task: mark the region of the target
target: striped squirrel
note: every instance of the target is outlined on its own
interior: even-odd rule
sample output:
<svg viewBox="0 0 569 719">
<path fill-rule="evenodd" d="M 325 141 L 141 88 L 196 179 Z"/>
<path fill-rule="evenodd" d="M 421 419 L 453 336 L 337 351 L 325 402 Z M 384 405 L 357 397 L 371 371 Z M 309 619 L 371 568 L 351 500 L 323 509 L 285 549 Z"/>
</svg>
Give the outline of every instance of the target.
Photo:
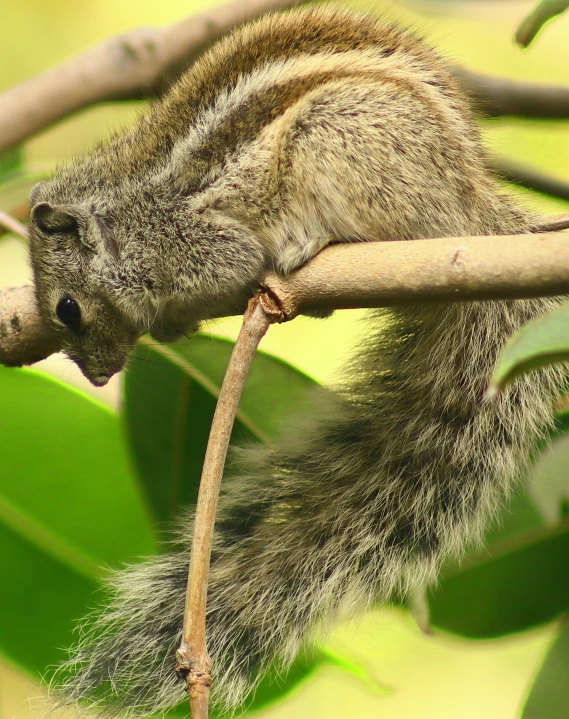
<svg viewBox="0 0 569 719">
<path fill-rule="evenodd" d="M 31 258 L 39 307 L 45 322 L 60 333 L 65 351 L 96 386 L 121 369 L 137 338 L 147 332 L 160 341 L 173 341 L 208 317 L 232 313 L 254 290 L 268 268 L 287 274 L 329 243 L 527 232 L 537 219 L 501 192 L 490 174 L 468 104 L 442 59 L 411 34 L 368 17 L 326 7 L 265 16 L 214 45 L 138 122 L 32 190 Z M 523 378 L 491 404 L 482 400 L 488 376 L 506 336 L 554 304 L 554 299 L 404 307 L 371 314 L 377 328 L 347 369 L 345 382 L 333 392 L 315 393 L 312 410 L 271 448 L 247 448 L 238 454 L 219 509 L 209 589 L 208 644 L 214 663 L 213 701 L 223 708 L 237 705 L 271 664 L 287 666 L 312 634 L 379 601 L 415 593 L 435 581 L 442 561 L 476 540 L 520 473 L 534 443 L 550 428 L 552 399 L 562 378 L 557 369 Z M 66 666 L 73 671 L 60 689 L 67 701 L 80 700 L 140 718 L 183 701 L 185 687 L 172 670 L 181 629 L 192 517 L 190 512 L 171 552 L 117 572 L 110 581 L 108 601 Z"/>
</svg>

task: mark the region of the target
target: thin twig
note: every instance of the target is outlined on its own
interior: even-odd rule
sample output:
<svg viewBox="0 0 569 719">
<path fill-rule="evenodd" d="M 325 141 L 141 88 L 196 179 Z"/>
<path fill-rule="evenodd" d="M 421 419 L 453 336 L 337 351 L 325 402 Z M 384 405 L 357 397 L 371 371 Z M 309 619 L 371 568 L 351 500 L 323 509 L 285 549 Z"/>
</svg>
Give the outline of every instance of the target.
<svg viewBox="0 0 569 719">
<path fill-rule="evenodd" d="M 26 226 L 10 215 L 1 211 L 0 212 L 0 227 L 4 228 L 9 232 L 17 235 L 26 241 L 28 238 L 28 232 Z"/>
<path fill-rule="evenodd" d="M 515 39 L 518 44 L 524 48 L 529 46 L 546 23 L 566 11 L 569 7 L 569 0 L 541 0 L 521 22 L 515 34 Z"/>
<path fill-rule="evenodd" d="M 192 719 L 207 719 L 211 676 L 211 661 L 207 652 L 205 630 L 206 608 L 209 567 L 216 509 L 225 460 L 235 416 L 244 385 L 257 348 L 270 323 L 257 296 L 250 301 L 239 335 L 233 350 L 220 392 L 210 432 L 202 473 L 196 510 L 187 589 L 182 642 L 177 652 L 177 671 L 185 675 L 189 694 L 190 710 Z"/>
<path fill-rule="evenodd" d="M 29 221 L 30 213 L 30 207 L 27 201 L 11 208 L 8 212 L 4 214 L 14 221 L 18 222 L 23 228 L 27 226 L 23 223 Z M 14 231 L 0 222 L 0 237 Z M 28 240 L 28 237 L 26 233 L 26 237 L 21 239 Z"/>
<path fill-rule="evenodd" d="M 531 228 L 533 233 L 544 233 L 557 232 L 562 230 L 569 229 L 569 214 L 565 214 L 554 218 L 538 222 Z"/>
<path fill-rule="evenodd" d="M 532 167 L 503 158 L 494 158 L 489 161 L 490 167 L 503 179 L 509 182 L 546 195 L 567 201 L 569 201 L 569 182 L 564 181 L 541 172 Z"/>
</svg>

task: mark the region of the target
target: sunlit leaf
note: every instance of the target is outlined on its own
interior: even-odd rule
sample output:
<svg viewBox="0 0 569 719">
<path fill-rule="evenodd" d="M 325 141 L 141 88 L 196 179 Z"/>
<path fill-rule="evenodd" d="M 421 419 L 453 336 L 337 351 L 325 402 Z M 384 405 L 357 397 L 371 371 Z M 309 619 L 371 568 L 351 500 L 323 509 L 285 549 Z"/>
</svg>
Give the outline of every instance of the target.
<svg viewBox="0 0 569 719">
<path fill-rule="evenodd" d="M 494 393 L 508 384 L 522 374 L 556 362 L 569 361 L 569 303 L 565 303 L 559 307 L 526 325 L 508 341 L 499 358 L 490 382 L 489 394 Z"/>
<path fill-rule="evenodd" d="M 559 633 L 548 650 L 530 691 L 524 706 L 521 719 L 566 719 L 569 715 L 569 623 L 566 619 L 561 625 Z"/>
<path fill-rule="evenodd" d="M 430 616 L 433 625 L 464 636 L 476 638 L 494 637 L 527 629 L 548 621 L 569 610 L 569 525 L 564 523 L 553 527 L 540 527 L 516 534 L 469 555 L 460 565 L 446 568 L 438 585 L 430 594 Z"/>
<path fill-rule="evenodd" d="M 233 343 L 219 338 L 195 336 L 188 343 L 167 347 L 141 342 L 136 350 L 135 357 L 126 374 L 124 385 L 124 418 L 134 460 L 150 505 L 158 522 L 170 521 L 179 511 L 180 505 L 195 503 L 203 458 L 216 401 Z M 235 444 L 270 441 L 300 405 L 307 392 L 315 382 L 288 364 L 266 354 L 258 353 L 245 388 L 232 437 Z"/>
<path fill-rule="evenodd" d="M 44 672 L 47 666 L 63 658 L 63 648 L 72 644 L 71 630 L 74 623 L 97 602 L 93 592 L 106 568 L 154 551 L 153 533 L 131 472 L 118 418 L 115 413 L 75 390 L 38 372 L 0 367 L 0 595 L 2 599 L 0 618 L 0 651 L 29 671 Z"/>
</svg>

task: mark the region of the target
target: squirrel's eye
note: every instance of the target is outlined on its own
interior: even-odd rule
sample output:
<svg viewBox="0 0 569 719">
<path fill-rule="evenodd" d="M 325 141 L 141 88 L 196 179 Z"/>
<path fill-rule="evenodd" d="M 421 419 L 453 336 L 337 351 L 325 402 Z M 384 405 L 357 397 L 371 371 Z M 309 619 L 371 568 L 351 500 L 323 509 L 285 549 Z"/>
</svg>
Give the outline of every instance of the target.
<svg viewBox="0 0 569 719">
<path fill-rule="evenodd" d="M 56 313 L 59 320 L 75 333 L 79 332 L 81 325 L 81 312 L 78 303 L 73 299 L 69 297 L 65 297 L 57 304 Z"/>
</svg>

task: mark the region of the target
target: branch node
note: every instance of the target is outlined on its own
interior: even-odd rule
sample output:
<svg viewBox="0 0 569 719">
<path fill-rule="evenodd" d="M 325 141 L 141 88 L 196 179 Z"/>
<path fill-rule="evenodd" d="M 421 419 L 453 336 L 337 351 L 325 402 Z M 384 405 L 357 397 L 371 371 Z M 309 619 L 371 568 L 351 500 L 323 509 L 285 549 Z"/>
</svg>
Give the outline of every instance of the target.
<svg viewBox="0 0 569 719">
<path fill-rule="evenodd" d="M 259 300 L 262 308 L 272 323 L 284 323 L 292 320 L 299 314 L 298 303 L 291 293 L 288 287 L 288 281 L 275 273 L 269 273 L 265 278 L 261 287 L 261 292 L 259 296 Z"/>
</svg>

